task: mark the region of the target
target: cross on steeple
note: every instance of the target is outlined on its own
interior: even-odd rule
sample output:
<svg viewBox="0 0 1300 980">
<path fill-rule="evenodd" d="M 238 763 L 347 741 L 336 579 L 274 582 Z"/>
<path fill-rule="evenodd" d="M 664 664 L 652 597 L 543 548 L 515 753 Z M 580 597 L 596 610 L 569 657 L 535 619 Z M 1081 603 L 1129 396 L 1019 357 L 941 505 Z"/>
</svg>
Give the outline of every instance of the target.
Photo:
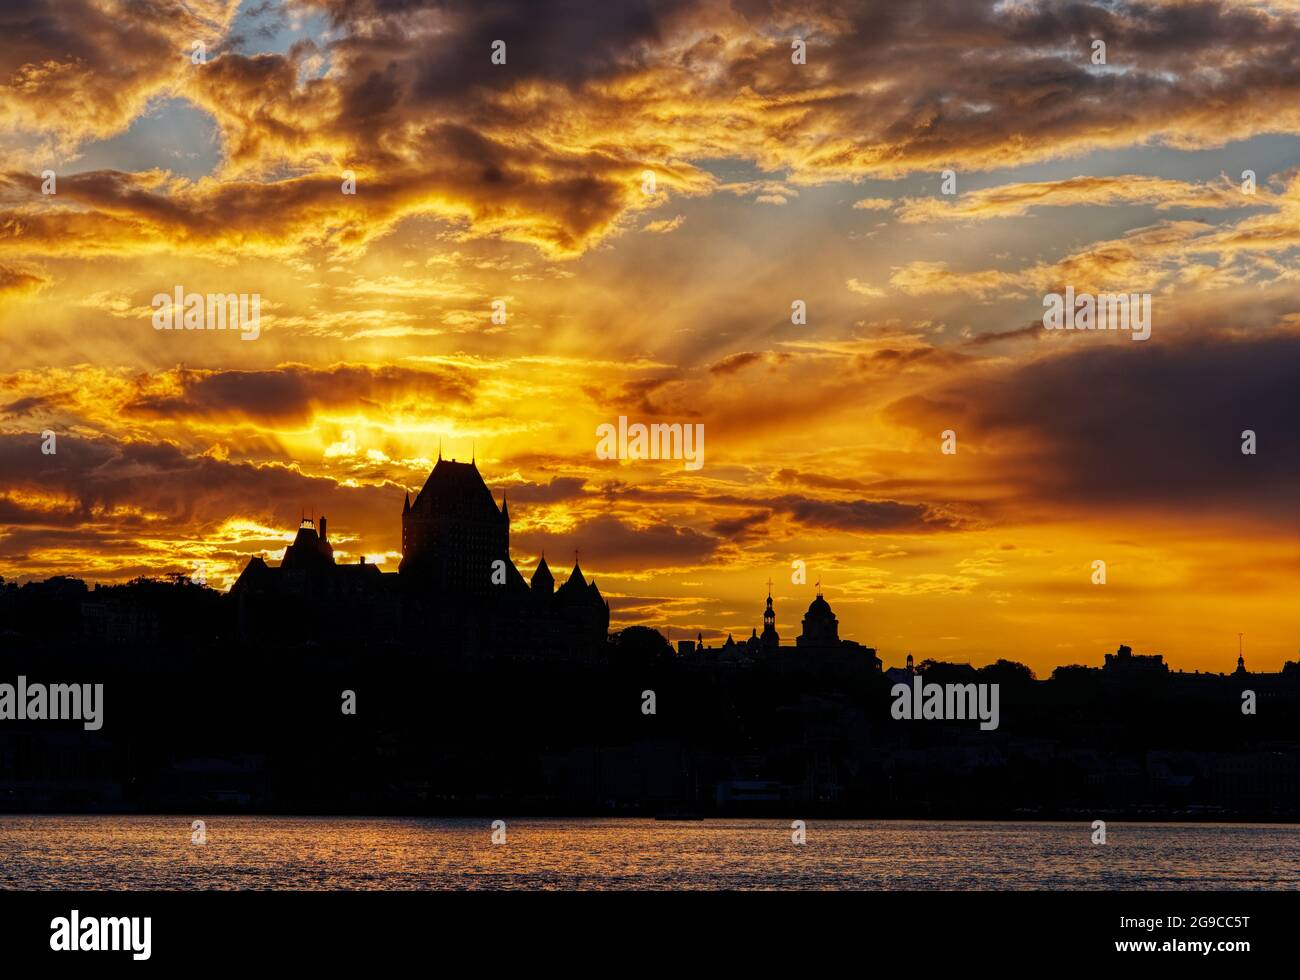
<svg viewBox="0 0 1300 980">
<path fill-rule="evenodd" d="M 771 591 L 772 581 L 769 576 L 769 579 L 767 580 L 768 592 L 768 597 L 771 598 Z"/>
</svg>

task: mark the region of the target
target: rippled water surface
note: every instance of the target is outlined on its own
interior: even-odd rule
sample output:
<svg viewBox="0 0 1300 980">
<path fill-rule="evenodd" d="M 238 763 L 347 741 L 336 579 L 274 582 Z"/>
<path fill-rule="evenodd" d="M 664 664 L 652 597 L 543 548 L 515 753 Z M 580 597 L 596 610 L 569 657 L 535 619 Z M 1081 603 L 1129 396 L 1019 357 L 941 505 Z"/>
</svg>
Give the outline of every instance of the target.
<svg viewBox="0 0 1300 980">
<path fill-rule="evenodd" d="M 1093 845 L 1088 823 L 807 822 L 807 844 L 795 846 L 788 821 L 726 820 L 675 823 L 641 819 L 507 820 L 507 843 L 492 845 L 490 820 L 240 817 L 208 819 L 206 846 L 191 845 L 189 818 L 136 816 L 0 816 L 0 888 L 71 889 L 901 889 L 1294 889 L 1300 886 L 1300 826 L 1110 823 L 1106 845 Z"/>
</svg>

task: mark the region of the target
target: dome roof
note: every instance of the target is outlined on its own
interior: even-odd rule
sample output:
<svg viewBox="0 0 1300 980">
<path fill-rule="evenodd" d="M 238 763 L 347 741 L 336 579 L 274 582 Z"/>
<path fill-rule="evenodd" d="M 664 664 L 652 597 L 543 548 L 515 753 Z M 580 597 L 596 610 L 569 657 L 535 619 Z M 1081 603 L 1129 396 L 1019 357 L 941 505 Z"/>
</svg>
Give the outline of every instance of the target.
<svg viewBox="0 0 1300 980">
<path fill-rule="evenodd" d="M 831 608 L 822 595 L 818 595 L 810 605 L 806 614 L 807 618 L 819 618 L 826 619 L 835 618 Z"/>
</svg>

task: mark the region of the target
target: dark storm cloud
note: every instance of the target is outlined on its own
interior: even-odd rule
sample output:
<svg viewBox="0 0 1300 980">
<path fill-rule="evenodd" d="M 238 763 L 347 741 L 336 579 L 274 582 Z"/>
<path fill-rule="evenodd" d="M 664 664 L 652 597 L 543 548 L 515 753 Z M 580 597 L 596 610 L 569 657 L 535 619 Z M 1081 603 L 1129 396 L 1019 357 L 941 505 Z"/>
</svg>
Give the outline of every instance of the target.
<svg viewBox="0 0 1300 980">
<path fill-rule="evenodd" d="M 6 474 L 5 490 L 33 492 L 67 502 L 64 508 L 84 518 L 117 507 L 141 512 L 143 516 L 163 515 L 181 522 L 219 522 L 236 515 L 281 515 L 296 520 L 301 503 L 315 504 L 318 512 L 329 505 L 360 509 L 359 501 L 375 490 L 340 486 L 330 479 L 311 477 L 285 466 L 257 466 L 186 454 L 171 444 L 121 442 L 109 438 L 87 439 L 68 434 L 59 436 L 55 455 L 43 455 L 39 434 L 0 434 L 0 471 Z M 394 489 L 387 491 L 397 502 L 395 512 L 400 512 L 400 494 Z M 121 520 L 139 520 L 145 517 L 126 515 Z"/>
<path fill-rule="evenodd" d="M 496 483 L 494 489 L 499 492 L 503 492 L 511 503 L 517 502 L 550 504 L 584 497 L 585 480 L 581 478 L 563 477 L 553 477 L 547 484 L 528 481 L 517 483 Z"/>
<path fill-rule="evenodd" d="M 800 485 L 821 489 L 844 490 L 864 490 L 869 486 L 862 481 L 850 478 L 833 477 L 820 474 L 804 472 L 789 468 L 783 468 L 773 473 L 773 479 L 778 482 Z"/>
<path fill-rule="evenodd" d="M 891 405 L 891 416 L 929 434 L 952 427 L 973 444 L 997 455 L 997 470 L 1035 500 L 1091 507 L 1180 508 L 1192 512 L 1204 508 L 1283 521 L 1293 531 L 1300 488 L 1300 412 L 1296 409 L 1300 380 L 1300 336 L 1290 331 L 1248 339 L 1220 336 L 1175 343 L 1111 344 L 1042 359 L 970 382 L 956 382 L 934 398 L 910 397 Z M 1257 455 L 1242 455 L 1242 433 L 1249 428 L 1257 434 Z"/>
<path fill-rule="evenodd" d="M 956 517 L 944 514 L 927 504 L 884 500 L 825 500 L 786 494 L 769 502 L 774 508 L 787 514 L 798 523 L 810 528 L 827 529 L 859 533 L 910 533 L 958 529 L 963 523 Z"/>
<path fill-rule="evenodd" d="M 646 527 L 635 527 L 612 515 L 601 515 L 581 523 L 572 530 L 561 533 L 534 531 L 512 534 L 512 544 L 523 550 L 536 553 L 544 551 L 555 556 L 570 556 L 578 548 L 583 563 L 592 568 L 608 570 L 683 567 L 707 563 L 721 545 L 719 539 L 688 528 L 659 522 Z M 563 565 L 558 558 L 554 564 L 557 570 Z"/>
<path fill-rule="evenodd" d="M 668 489 L 611 484 L 596 491 L 612 501 L 666 504 L 698 503 L 721 507 L 748 508 L 750 513 L 735 519 L 722 519 L 713 529 L 723 537 L 727 536 L 718 526 L 734 529 L 768 520 L 772 514 L 781 514 L 805 528 L 867 534 L 910 534 L 962 530 L 970 523 L 965 516 L 955 513 L 948 501 L 902 501 L 890 499 L 824 499 L 798 494 L 786 494 L 770 497 L 721 493 L 708 489 L 698 490 Z M 783 470 L 782 482 L 803 482 L 810 486 L 831 482 L 815 478 L 792 480 L 795 471 Z M 962 505 L 966 510 L 974 510 L 973 505 Z"/>
<path fill-rule="evenodd" d="M 0 434 L 0 472 L 6 476 L 0 491 L 0 558 L 12 564 L 65 548 L 81 550 L 72 573 L 84 574 L 86 557 L 114 556 L 146 550 L 141 539 L 210 545 L 218 529 L 229 519 L 252 521 L 273 529 L 292 530 L 304 512 L 330 515 L 335 533 L 358 539 L 366 553 L 382 552 L 397 546 L 402 494 L 397 485 L 349 487 L 284 466 L 258 466 L 187 454 L 167 443 L 130 443 L 107 438 L 88 439 L 60 433 L 55 455 L 42 455 L 39 433 Z M 275 551 L 283 542 L 269 540 L 264 546 Z M 52 559 L 41 558 L 46 569 Z"/>
<path fill-rule="evenodd" d="M 719 537 L 731 540 L 747 539 L 762 531 L 770 520 L 772 515 L 770 511 L 757 511 L 730 518 L 722 518 L 714 521 L 710 529 L 713 534 Z"/>
<path fill-rule="evenodd" d="M 29 416 L 35 413 L 49 411 L 55 408 L 64 400 L 62 396 L 55 394 L 31 396 L 20 398 L 0 407 L 0 415 L 9 419 L 19 418 Z"/>
<path fill-rule="evenodd" d="M 127 412 L 148 417 L 244 418 L 267 423 L 300 423 L 309 421 L 319 409 L 380 404 L 394 406 L 409 402 L 471 402 L 474 383 L 471 375 L 455 369 L 421 370 L 384 366 L 337 365 L 329 368 L 312 368 L 301 365 L 286 365 L 270 371 L 199 371 L 178 368 L 174 375 L 179 392 L 163 394 L 143 394 L 125 405 Z"/>
<path fill-rule="evenodd" d="M 366 36 L 343 46 L 353 58 L 381 57 L 403 44 L 404 26 L 416 17 L 434 18 L 445 28 L 420 48 L 425 55 L 411 90 L 416 100 L 441 102 L 459 97 L 469 88 L 506 86 L 519 77 L 558 80 L 569 85 L 611 77 L 637 67 L 650 57 L 650 48 L 661 39 L 661 26 L 668 17 L 692 5 L 682 0 L 622 0 L 616 3 L 592 3 L 587 0 L 410 0 L 310 0 L 306 5 L 324 9 L 335 26 L 350 30 L 364 23 Z M 498 39 L 507 43 L 509 73 L 502 71 L 485 56 Z"/>
</svg>

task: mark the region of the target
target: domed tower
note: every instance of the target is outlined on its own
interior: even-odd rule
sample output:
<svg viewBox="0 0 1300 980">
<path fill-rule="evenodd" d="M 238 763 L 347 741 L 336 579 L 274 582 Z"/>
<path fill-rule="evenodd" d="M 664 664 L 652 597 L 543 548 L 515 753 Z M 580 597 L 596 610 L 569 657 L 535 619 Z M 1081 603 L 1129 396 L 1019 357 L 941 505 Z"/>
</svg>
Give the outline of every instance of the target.
<svg viewBox="0 0 1300 980">
<path fill-rule="evenodd" d="M 803 631 L 796 641 L 797 647 L 829 647 L 836 646 L 841 642 L 838 633 L 838 621 L 822 594 L 819 585 L 816 597 L 810 605 L 803 619 Z"/>
<path fill-rule="evenodd" d="M 762 647 L 766 650 L 776 650 L 779 646 L 779 636 L 775 624 L 775 616 L 771 591 L 771 582 L 769 578 L 768 585 L 769 589 L 766 601 L 766 606 L 763 616 L 764 629 L 761 638 Z"/>
</svg>

